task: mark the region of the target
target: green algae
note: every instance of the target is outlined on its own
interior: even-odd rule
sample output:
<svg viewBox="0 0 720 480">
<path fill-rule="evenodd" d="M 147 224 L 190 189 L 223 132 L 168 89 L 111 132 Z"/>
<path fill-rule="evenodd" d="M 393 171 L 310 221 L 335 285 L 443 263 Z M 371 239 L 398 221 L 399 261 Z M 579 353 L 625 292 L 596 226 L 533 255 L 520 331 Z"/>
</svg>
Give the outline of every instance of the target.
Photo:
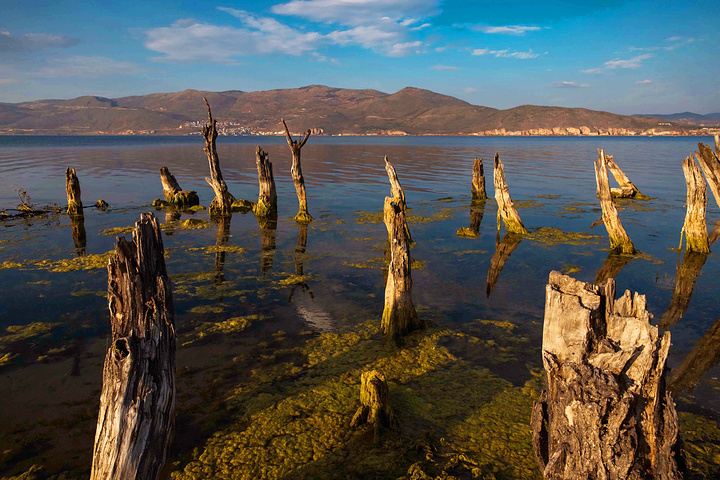
<svg viewBox="0 0 720 480">
<path fill-rule="evenodd" d="M 542 194 L 544 195 L 539 195 L 535 197 L 538 198 L 557 199 L 562 198 L 562 195 L 554 194 Z"/>
<path fill-rule="evenodd" d="M 201 219 L 190 218 L 180 223 L 180 228 L 187 230 L 202 229 L 209 228 L 210 224 L 208 221 Z"/>
<path fill-rule="evenodd" d="M 678 412 L 678 418 L 680 426 L 680 433 L 688 460 L 690 473 L 699 478 L 720 478 L 720 425 L 713 420 L 688 412 Z"/>
<path fill-rule="evenodd" d="M 191 313 L 200 314 L 208 314 L 212 313 L 215 314 L 222 313 L 226 310 L 227 306 L 223 305 L 204 305 L 202 306 L 198 306 L 194 307 L 189 310 Z"/>
<path fill-rule="evenodd" d="M 277 283 L 284 286 L 300 284 L 305 283 L 312 277 L 308 275 L 299 275 L 291 274 L 285 278 L 278 281 Z"/>
<path fill-rule="evenodd" d="M 213 246 L 199 247 L 194 247 L 188 248 L 188 251 L 202 251 L 205 253 L 212 254 L 224 252 L 227 253 L 241 253 L 245 252 L 245 249 L 239 246 L 231 245 L 211 245 Z"/>
<path fill-rule="evenodd" d="M 6 261 L 2 263 L 0 263 L 0 270 L 13 268 L 17 268 L 22 267 L 22 264 L 16 262 L 10 261 Z"/>
<path fill-rule="evenodd" d="M 528 200 L 514 201 L 513 204 L 517 209 L 526 209 L 539 208 L 548 204 L 532 199 L 526 199 Z"/>
<path fill-rule="evenodd" d="M 565 206 L 561 208 L 562 211 L 568 213 L 584 213 L 586 210 L 582 208 L 576 206 L 568 205 L 570 206 Z"/>
<path fill-rule="evenodd" d="M 114 250 L 101 254 L 90 254 L 68 259 L 63 259 L 55 261 L 48 260 L 44 260 L 34 263 L 35 266 L 53 272 L 65 272 L 106 268 L 110 257 L 114 254 Z"/>
<path fill-rule="evenodd" d="M 194 212 L 207 210 L 206 209 L 206 207 L 201 205 L 195 205 L 186 209 L 186 210 Z"/>
<path fill-rule="evenodd" d="M 441 221 L 449 219 L 454 218 L 455 209 L 449 208 L 440 208 L 437 212 L 433 213 L 429 218 L 428 216 L 414 215 L 412 213 L 412 209 L 408 209 L 407 222 L 414 224 L 421 224 L 434 222 Z"/>
<path fill-rule="evenodd" d="M 95 291 L 87 289 L 71 292 L 71 295 L 77 297 L 92 296 L 92 295 L 106 298 L 108 294 L 107 295 L 107 291 L 103 290 Z"/>
<path fill-rule="evenodd" d="M 342 262 L 343 265 L 348 267 L 362 269 L 381 269 L 386 266 L 386 258 L 383 256 L 369 259 L 362 262 Z"/>
<path fill-rule="evenodd" d="M 359 211 L 355 213 L 355 222 L 360 225 L 369 224 L 378 224 L 383 223 L 384 217 L 383 212 L 377 212 L 373 213 L 369 212 Z"/>
<path fill-rule="evenodd" d="M 197 327 L 193 332 L 188 335 L 186 340 L 180 345 L 184 347 L 192 344 L 199 340 L 214 334 L 232 334 L 239 333 L 245 330 L 254 323 L 268 318 L 261 315 L 249 315 L 247 316 L 233 317 L 219 322 L 205 323 Z"/>
<path fill-rule="evenodd" d="M 105 229 L 100 231 L 100 235 L 106 235 L 113 236 L 124 235 L 132 232 L 135 226 L 127 226 L 125 227 L 116 227 Z"/>
<path fill-rule="evenodd" d="M 582 232 L 567 232 L 555 227 L 542 227 L 524 236 L 528 239 L 534 242 L 533 245 L 539 245 L 554 246 L 562 244 L 581 246 L 581 245 L 600 244 L 604 237 Z"/>
<path fill-rule="evenodd" d="M 452 251 L 453 255 L 461 256 L 464 255 L 485 254 L 489 253 L 487 252 L 489 251 L 481 250 L 464 250 L 466 251 L 453 252 Z"/>
<path fill-rule="evenodd" d="M 507 331 L 508 332 L 513 332 L 516 327 L 516 325 L 510 322 L 504 321 L 491 320 L 481 319 L 477 319 L 476 322 L 483 325 L 489 325 L 497 327 Z"/>
<path fill-rule="evenodd" d="M 578 273 L 583 269 L 579 266 L 570 264 L 566 264 L 561 268 L 561 272 L 566 275 L 574 274 Z"/>
<path fill-rule="evenodd" d="M 0 366 L 7 365 L 18 355 L 9 353 L 2 354 L 4 353 L 0 352 Z"/>
<path fill-rule="evenodd" d="M 34 322 L 26 325 L 13 325 L 6 327 L 5 332 L 6 333 L 0 334 L 0 344 L 9 344 L 37 337 L 41 337 L 46 335 L 54 328 L 61 323 L 54 323 Z"/>
<path fill-rule="evenodd" d="M 27 282 L 28 285 L 48 285 L 52 284 L 52 281 L 48 280 L 37 280 L 39 281 L 31 282 Z"/>
<path fill-rule="evenodd" d="M 460 237 L 467 238 L 477 238 L 479 235 L 479 233 L 472 229 L 467 227 L 461 227 L 461 228 L 457 230 L 456 234 Z"/>
</svg>

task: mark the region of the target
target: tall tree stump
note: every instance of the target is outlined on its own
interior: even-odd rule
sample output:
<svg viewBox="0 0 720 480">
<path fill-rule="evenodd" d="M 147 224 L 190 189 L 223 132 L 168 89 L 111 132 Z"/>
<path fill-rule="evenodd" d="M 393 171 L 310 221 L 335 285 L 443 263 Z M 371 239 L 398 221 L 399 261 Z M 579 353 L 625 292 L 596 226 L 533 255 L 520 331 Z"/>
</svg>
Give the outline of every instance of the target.
<svg viewBox="0 0 720 480">
<path fill-rule="evenodd" d="M 389 160 L 385 155 L 384 160 L 385 166 L 391 188 L 391 193 L 394 203 L 405 213 L 407 209 L 407 206 L 403 189 L 400 183 L 395 169 Z M 412 244 L 412 238 L 406 222 L 405 229 L 407 238 L 410 244 Z M 389 211 L 385 211 L 384 224 L 389 225 L 390 220 L 387 216 Z M 391 238 L 391 231 L 389 226 L 388 229 L 388 234 Z"/>
<path fill-rule="evenodd" d="M 178 208 L 188 208 L 199 204 L 199 197 L 195 191 L 185 190 L 182 189 L 176 179 L 171 173 L 167 167 L 164 166 L 160 168 L 160 175 L 163 188 L 163 195 L 166 201 Z"/>
<path fill-rule="evenodd" d="M 66 173 L 66 191 L 68 204 L 67 213 L 72 216 L 78 216 L 83 215 L 83 206 L 81 198 L 81 192 L 79 180 L 74 169 L 67 166 Z"/>
<path fill-rule="evenodd" d="M 472 199 L 471 201 L 472 205 L 480 204 L 488 199 L 486 191 L 483 163 L 483 159 L 475 157 L 473 168 L 473 176 L 471 189 Z"/>
<path fill-rule="evenodd" d="M 608 168 L 618 184 L 620 188 L 611 188 L 611 196 L 618 198 L 625 198 L 648 199 L 649 197 L 642 194 L 629 178 L 614 161 L 613 156 L 605 154 L 606 163 Z"/>
<path fill-rule="evenodd" d="M 208 159 L 210 171 L 210 178 L 205 178 L 206 182 L 212 187 L 215 193 L 215 197 L 212 201 L 209 207 L 209 212 L 210 216 L 227 216 L 232 214 L 232 206 L 235 199 L 229 192 L 220 168 L 219 159 L 216 148 L 216 141 L 218 134 L 216 126 L 216 121 L 212 116 L 210 106 L 207 99 L 203 98 L 207 107 L 208 115 L 208 123 L 202 128 L 202 132 L 205 142 L 204 152 L 206 153 Z"/>
<path fill-rule="evenodd" d="M 176 346 L 173 303 L 170 281 L 166 272 L 160 226 L 152 213 L 145 213 L 135 225 L 132 242 L 118 237 L 114 254 L 108 262 L 108 302 L 111 322 L 112 344 L 106 356 L 103 372 L 103 385 L 95 441 L 91 480 L 156 480 L 164 463 L 174 424 L 175 396 L 175 352 Z"/>
<path fill-rule="evenodd" d="M 374 426 L 374 442 L 378 443 L 380 433 L 382 427 L 393 427 L 398 425 L 390 402 L 389 391 L 384 375 L 375 370 L 365 372 L 361 375 L 360 406 L 352 418 L 350 426 L 354 428 L 364 423 L 368 423 Z"/>
<path fill-rule="evenodd" d="M 498 153 L 496 153 L 494 159 L 494 180 L 495 198 L 498 206 L 497 221 L 498 230 L 500 229 L 501 219 L 507 228 L 508 232 L 524 234 L 528 233 L 511 199 L 508 186 L 505 179 L 504 167 L 501 161 Z"/>
<path fill-rule="evenodd" d="M 534 448 L 541 469 L 546 479 L 680 479 L 683 461 L 679 446 L 678 422 L 673 399 L 665 389 L 665 365 L 670 345 L 670 332 L 660 336 L 657 328 L 651 325 L 644 295 L 626 293 L 615 301 L 615 282 L 611 279 L 598 287 L 552 271 L 547 285 L 543 334 L 543 361 L 547 377 L 547 388 L 534 405 L 531 422 Z"/>
<path fill-rule="evenodd" d="M 286 139 L 292 154 L 292 161 L 291 172 L 299 203 L 299 209 L 298 213 L 295 217 L 295 221 L 299 223 L 309 223 L 313 220 L 312 216 L 308 213 L 308 209 L 306 191 L 304 179 L 301 167 L 301 150 L 307 141 L 311 134 L 311 130 L 309 128 L 304 136 L 300 136 L 298 140 L 294 141 L 284 120 L 285 119 L 281 119 L 286 135 Z"/>
<path fill-rule="evenodd" d="M 696 159 L 700 165 L 718 206 L 720 208 L 720 146 L 716 139 L 716 150 L 714 153 L 711 148 L 701 143 L 698 144 L 699 152 L 695 152 Z"/>
<path fill-rule="evenodd" d="M 611 245 L 611 252 L 627 254 L 635 254 L 636 250 L 633 244 L 622 225 L 619 219 L 617 210 L 613 201 L 610 191 L 607 169 L 606 157 L 603 150 L 599 149 L 599 157 L 594 164 L 597 187 L 597 196 L 600 200 L 602 211 L 602 219 L 608 233 Z"/>
<path fill-rule="evenodd" d="M 680 249 L 682 245 L 683 232 L 686 240 L 686 250 L 695 252 L 706 253 L 710 253 L 706 219 L 707 195 L 706 190 L 706 186 L 701 170 L 689 155 L 683 162 L 682 166 L 687 188 L 686 211 L 686 215 L 681 232 Z"/>
<path fill-rule="evenodd" d="M 405 213 L 400 205 L 396 204 L 393 198 L 385 197 L 384 216 L 386 226 L 390 234 L 390 245 L 391 257 L 385 291 L 385 303 L 382 317 L 381 330 L 385 336 L 397 342 L 401 337 L 414 330 L 424 328 L 425 324 L 418 316 L 412 301 L 412 289 L 410 243 L 407 233 L 407 227 Z"/>
<path fill-rule="evenodd" d="M 277 217 L 277 196 L 273 173 L 272 163 L 269 161 L 267 152 L 263 151 L 258 145 L 256 148 L 256 165 L 258 174 L 259 188 L 259 192 L 258 201 L 253 208 L 254 214 L 259 217 Z"/>
</svg>

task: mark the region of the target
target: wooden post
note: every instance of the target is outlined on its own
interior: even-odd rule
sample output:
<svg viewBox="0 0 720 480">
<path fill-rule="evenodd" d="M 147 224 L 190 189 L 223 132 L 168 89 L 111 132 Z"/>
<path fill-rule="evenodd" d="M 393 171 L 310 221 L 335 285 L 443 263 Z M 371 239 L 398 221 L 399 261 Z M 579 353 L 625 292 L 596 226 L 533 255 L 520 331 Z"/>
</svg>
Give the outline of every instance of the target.
<svg viewBox="0 0 720 480">
<path fill-rule="evenodd" d="M 78 216 L 83 215 L 83 206 L 81 198 L 81 192 L 79 180 L 74 169 L 67 166 L 66 173 L 66 191 L 68 203 L 67 214 Z"/>
<path fill-rule="evenodd" d="M 622 225 L 619 219 L 617 211 L 611 196 L 607 171 L 606 157 L 603 150 L 599 149 L 599 157 L 594 164 L 597 187 L 597 195 L 601 202 L 602 214 L 602 219 L 608 232 L 611 245 L 611 252 L 627 254 L 635 254 L 636 251 L 633 244 Z"/>
<path fill-rule="evenodd" d="M 263 151 L 258 145 L 256 148 L 256 165 L 258 174 L 259 186 L 259 195 L 258 200 L 253 209 L 254 214 L 259 217 L 277 217 L 277 199 L 276 188 L 273 175 L 272 163 L 269 161 L 267 152 Z"/>
<path fill-rule="evenodd" d="M 499 231 L 496 238 L 496 250 L 492 258 L 488 272 L 486 287 L 486 297 L 489 297 L 494 288 L 505 265 L 510 256 L 519 245 L 523 239 L 522 235 L 511 232 L 507 232 L 502 241 L 499 241 Z"/>
<path fill-rule="evenodd" d="M 477 238 L 479 235 L 479 229 L 484 215 L 485 203 L 484 201 L 476 204 L 475 206 L 471 207 L 470 214 L 470 227 L 461 227 L 456 234 L 461 237 L 472 238 Z"/>
<path fill-rule="evenodd" d="M 298 213 L 295 217 L 295 221 L 299 223 L 309 223 L 313 220 L 312 216 L 308 213 L 307 199 L 304 179 L 301 167 L 301 150 L 307 141 L 311 133 L 310 129 L 296 141 L 293 140 L 284 119 L 280 119 L 285 129 L 286 139 L 292 154 L 292 161 L 291 172 L 299 202 L 299 209 Z"/>
<path fill-rule="evenodd" d="M 374 443 L 378 443 L 381 427 L 393 427 L 398 425 L 391 405 L 388 386 L 384 376 L 376 370 L 366 371 L 361 375 L 360 406 L 352 418 L 350 426 L 354 428 L 364 423 L 368 423 L 374 425 Z"/>
<path fill-rule="evenodd" d="M 547 377 L 547 387 L 534 406 L 531 421 L 536 457 L 546 479 L 680 479 L 682 464 L 677 416 L 672 397 L 665 389 L 665 365 L 670 345 L 670 332 L 660 336 L 657 328 L 651 325 L 644 295 L 626 293 L 615 301 L 615 283 L 612 279 L 599 286 L 587 284 L 553 271 L 547 284 L 543 336 L 543 361 Z"/>
<path fill-rule="evenodd" d="M 131 242 L 118 238 L 114 253 L 108 264 L 108 297 L 112 334 L 112 342 L 105 359 L 102 390 L 93 457 L 91 480 L 156 480 L 165 461 L 174 425 L 175 403 L 175 350 L 176 346 L 173 303 L 170 281 L 165 267 L 163 243 L 159 224 L 151 213 L 145 213 L 136 224 Z"/>
<path fill-rule="evenodd" d="M 611 196 L 618 198 L 626 198 L 649 199 L 646 195 L 641 194 L 637 187 L 633 183 L 614 161 L 612 155 L 605 155 L 606 163 L 608 168 L 621 188 L 611 188 Z"/>
<path fill-rule="evenodd" d="M 698 144 L 699 152 L 695 152 L 695 155 L 710 188 L 719 207 L 720 207 L 720 162 L 719 155 L 720 155 L 718 143 L 716 143 L 716 152 L 714 153 L 710 147 L 700 143 Z"/>
<path fill-rule="evenodd" d="M 706 216 L 707 199 L 706 186 L 701 170 L 689 155 L 682 163 L 687 189 L 686 212 L 684 224 L 681 231 L 680 248 L 682 248 L 683 232 L 686 240 L 686 250 L 695 252 L 708 253 L 710 252 L 707 229 Z"/>
<path fill-rule="evenodd" d="M 390 234 L 390 241 L 391 257 L 385 291 L 385 304 L 382 317 L 381 330 L 387 337 L 397 342 L 401 337 L 414 330 L 424 328 L 425 324 L 418 316 L 412 301 L 412 286 L 410 248 L 405 213 L 400 205 L 396 204 L 393 198 L 386 196 L 384 207 L 384 218 L 386 226 Z"/>
<path fill-rule="evenodd" d="M 505 179 L 504 167 L 497 152 L 494 158 L 494 180 L 495 198 L 498 206 L 497 221 L 498 230 L 500 229 L 501 219 L 509 232 L 524 234 L 528 233 L 510 197 L 508 186 Z"/>
<path fill-rule="evenodd" d="M 179 208 L 184 208 L 199 205 L 199 197 L 195 191 L 183 190 L 175 178 L 166 166 L 160 167 L 160 175 L 163 188 L 163 196 L 167 202 Z"/>
<path fill-rule="evenodd" d="M 480 204 L 488 198 L 486 192 L 484 171 L 483 164 L 483 159 L 475 157 L 473 169 L 473 176 L 471 189 L 472 197 L 472 205 Z"/>
<path fill-rule="evenodd" d="M 208 115 L 208 123 L 202 128 L 202 132 L 205 142 L 204 152 L 206 153 L 208 159 L 210 171 L 210 178 L 205 178 L 206 182 L 212 187 L 215 193 L 215 197 L 211 203 L 209 209 L 210 216 L 226 216 L 232 214 L 232 205 L 235 199 L 229 192 L 226 184 L 223 179 L 216 148 L 216 141 L 218 134 L 216 126 L 216 121 L 212 117 L 211 110 L 207 99 L 203 98 L 207 107 Z"/>
</svg>

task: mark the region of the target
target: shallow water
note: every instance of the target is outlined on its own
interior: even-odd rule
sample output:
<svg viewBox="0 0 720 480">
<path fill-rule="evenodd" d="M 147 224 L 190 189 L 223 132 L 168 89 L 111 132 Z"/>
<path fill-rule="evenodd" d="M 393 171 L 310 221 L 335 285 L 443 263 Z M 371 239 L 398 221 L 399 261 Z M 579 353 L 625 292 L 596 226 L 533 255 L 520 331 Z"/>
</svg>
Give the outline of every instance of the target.
<svg viewBox="0 0 720 480">
<path fill-rule="evenodd" d="M 495 357 L 463 349 L 465 359 L 520 387 L 542 366 L 540 355 L 545 286 L 550 270 L 563 270 L 584 281 L 593 281 L 607 259 L 609 243 L 603 226 L 589 228 L 600 217 L 592 163 L 600 146 L 609 153 L 650 201 L 619 201 L 620 219 L 642 256 L 631 259 L 616 276 L 618 293 L 628 288 L 647 295 L 649 309 L 658 322 L 671 304 L 682 253 L 676 250 L 684 217 L 685 187 L 680 162 L 702 142 L 711 144 L 712 138 L 596 138 L 312 137 L 301 153 L 311 213 L 316 220 L 308 226 L 306 251 L 298 251 L 297 201 L 290 174 L 290 152 L 282 138 L 219 137 L 218 150 L 224 177 L 234 197 L 255 200 L 258 191 L 253 149 L 260 143 L 273 163 L 279 202 L 278 229 L 261 229 L 252 214 L 235 214 L 229 225 L 209 224 L 209 229 L 183 230 L 160 210 L 155 214 L 170 225 L 164 236 L 168 270 L 173 281 L 178 339 L 178 429 L 169 464 L 182 468 L 192 451 L 219 427 L 228 391 L 247 380 L 250 371 L 269 367 L 260 358 L 270 349 L 291 349 L 321 334 L 350 328 L 381 317 L 386 233 L 379 214 L 389 189 L 382 156 L 389 156 L 405 190 L 414 242 L 413 298 L 421 314 L 437 325 L 480 336 L 491 335 L 487 321 L 510 322 L 512 335 L 499 338 Z M 0 443 L 13 446 L 0 453 L 0 476 L 16 474 L 40 463 L 49 471 L 82 475 L 89 467 L 108 326 L 105 268 L 58 272 L 37 262 L 78 258 L 67 215 L 0 223 L 0 265 L 10 261 L 23 266 L 0 269 L 1 306 L 0 363 Z M 162 192 L 157 170 L 166 165 L 183 188 L 197 191 L 204 206 L 214 195 L 203 179 L 208 169 L 200 137 L 0 137 L 0 209 L 18 205 L 17 188 L 26 190 L 35 204 L 65 203 L 64 170 L 67 165 L 76 169 L 86 207 L 101 197 L 112 206 L 106 211 L 85 208 L 86 256 L 112 251 L 115 236 L 100 234 L 105 229 L 131 226 Z M 711 341 L 720 310 L 715 293 L 719 285 L 720 262 L 713 253 L 700 266 L 686 311 L 670 328 L 673 341 L 669 365 L 677 369 L 686 359 L 703 358 L 688 366 L 678 408 L 720 421 L 717 341 Z M 470 223 L 470 180 L 474 156 L 484 158 L 487 188 L 492 196 L 492 157 L 497 150 L 503 161 L 512 198 L 531 234 L 518 243 L 497 234 L 495 202 L 486 202 L 478 238 L 460 238 L 455 232 Z M 512 252 L 501 270 L 487 274 L 498 242 Z M 720 211 L 709 191 L 708 220 L 711 229 L 720 218 Z M 560 237 L 542 227 L 585 233 L 587 238 Z M 209 220 L 206 210 L 180 217 Z M 238 316 L 245 319 L 223 327 L 215 325 Z"/>
</svg>

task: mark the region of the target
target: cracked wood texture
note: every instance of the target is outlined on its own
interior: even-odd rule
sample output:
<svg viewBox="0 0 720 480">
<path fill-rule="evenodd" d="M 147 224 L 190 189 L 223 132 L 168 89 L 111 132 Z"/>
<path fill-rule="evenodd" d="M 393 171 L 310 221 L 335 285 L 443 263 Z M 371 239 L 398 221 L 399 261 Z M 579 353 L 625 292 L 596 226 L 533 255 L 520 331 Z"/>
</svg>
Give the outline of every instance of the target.
<svg viewBox="0 0 720 480">
<path fill-rule="evenodd" d="M 393 202 L 405 213 L 407 209 L 407 206 L 403 189 L 400 183 L 395 169 L 389 160 L 385 155 L 384 160 L 386 169 L 391 187 L 391 194 L 393 198 Z M 405 227 L 405 232 L 409 243 L 412 244 L 413 240 L 406 222 Z M 386 226 L 390 224 L 391 220 L 385 217 L 384 222 Z M 388 226 L 388 235 L 391 236 L 391 230 Z M 385 215 L 387 215 L 388 210 L 385 210 Z"/>
<path fill-rule="evenodd" d="M 225 216 L 232 214 L 232 205 L 235 199 L 229 192 L 226 184 L 223 178 L 219 163 L 219 158 L 216 149 L 216 141 L 218 134 L 216 126 L 216 120 L 212 118 L 211 109 L 207 99 L 203 98 L 207 107 L 208 115 L 208 123 L 202 128 L 202 132 L 205 142 L 204 152 L 206 153 L 208 159 L 210 171 L 210 178 L 205 178 L 206 182 L 212 187 L 215 193 L 215 197 L 211 203 L 209 209 L 209 214 L 212 216 L 220 215 Z"/>
<path fill-rule="evenodd" d="M 297 141 L 293 140 L 289 130 L 285 121 L 281 119 L 286 135 L 286 139 L 291 151 L 292 159 L 291 173 L 299 202 L 299 209 L 298 213 L 295 217 L 295 221 L 299 223 L 310 223 L 313 219 L 308 210 L 306 191 L 304 179 L 301 167 L 301 150 L 307 141 L 311 134 L 311 130 L 309 128 L 304 135 L 299 137 Z"/>
<path fill-rule="evenodd" d="M 670 332 L 660 336 L 658 329 L 650 324 L 651 314 L 647 311 L 645 296 L 628 292 L 615 301 L 615 283 L 613 278 L 598 286 L 581 282 L 553 270 L 547 284 L 543 336 L 543 362 L 547 377 L 547 387 L 534 406 L 532 416 L 533 444 L 539 465 L 546 479 L 681 479 L 684 461 L 680 447 L 677 416 L 672 396 L 665 390 L 665 365 L 670 345 Z"/>
<path fill-rule="evenodd" d="M 475 157 L 473 168 L 473 176 L 471 188 L 472 200 L 473 205 L 481 203 L 488 198 L 486 191 L 483 163 L 483 159 Z"/>
<path fill-rule="evenodd" d="M 629 178 L 614 161 L 613 156 L 605 154 L 605 157 L 607 166 L 613 176 L 621 188 L 612 188 L 611 191 L 612 196 L 623 198 L 638 198 L 647 199 L 648 197 L 642 194 Z"/>
<path fill-rule="evenodd" d="M 528 233 L 511 199 L 508 186 L 505 179 L 504 167 L 500 159 L 499 154 L 496 153 L 494 159 L 494 180 L 495 198 L 498 206 L 497 219 L 498 231 L 502 220 L 509 232 L 524 234 Z"/>
<path fill-rule="evenodd" d="M 597 187 L 597 195 L 600 200 L 602 211 L 602 219 L 608 233 L 611 245 L 611 252 L 627 254 L 635 254 L 636 250 L 619 219 L 617 210 L 611 196 L 607 171 L 606 157 L 603 150 L 599 149 L 599 157 L 594 164 Z"/>
<path fill-rule="evenodd" d="M 105 358 L 102 389 L 93 456 L 91 480 L 156 480 L 164 464 L 174 425 L 175 403 L 175 352 L 176 346 L 172 292 L 165 266 L 163 245 L 159 223 L 151 213 L 144 213 L 135 225 L 132 242 L 119 237 L 108 265 L 108 298 L 112 335 L 112 342 Z"/>
<path fill-rule="evenodd" d="M 83 215 L 83 205 L 81 199 L 81 192 L 79 180 L 74 169 L 67 166 L 66 173 L 66 191 L 68 203 L 67 213 L 72 216 L 78 216 Z"/>
<path fill-rule="evenodd" d="M 256 165 L 258 174 L 259 188 L 259 192 L 258 201 L 253 210 L 256 216 L 263 217 L 270 217 L 277 216 L 277 197 L 276 188 L 274 180 L 272 164 L 269 160 L 268 154 L 258 146 L 256 148 Z"/>
<path fill-rule="evenodd" d="M 689 156 L 682 162 L 682 166 L 687 188 L 686 211 L 686 215 L 681 232 L 680 249 L 682 246 L 682 238 L 684 233 L 686 244 L 686 251 L 691 252 L 710 253 L 706 218 L 707 196 L 707 190 L 705 181 L 702 175 L 701 169 L 696 165 L 691 156 Z"/>
<path fill-rule="evenodd" d="M 695 152 L 695 155 L 700 166 L 704 174 L 708 184 L 713 194 L 719 208 L 720 206 L 720 143 L 716 135 L 715 148 L 715 152 L 713 152 L 711 148 L 701 143 L 698 144 L 699 152 Z"/>
</svg>

